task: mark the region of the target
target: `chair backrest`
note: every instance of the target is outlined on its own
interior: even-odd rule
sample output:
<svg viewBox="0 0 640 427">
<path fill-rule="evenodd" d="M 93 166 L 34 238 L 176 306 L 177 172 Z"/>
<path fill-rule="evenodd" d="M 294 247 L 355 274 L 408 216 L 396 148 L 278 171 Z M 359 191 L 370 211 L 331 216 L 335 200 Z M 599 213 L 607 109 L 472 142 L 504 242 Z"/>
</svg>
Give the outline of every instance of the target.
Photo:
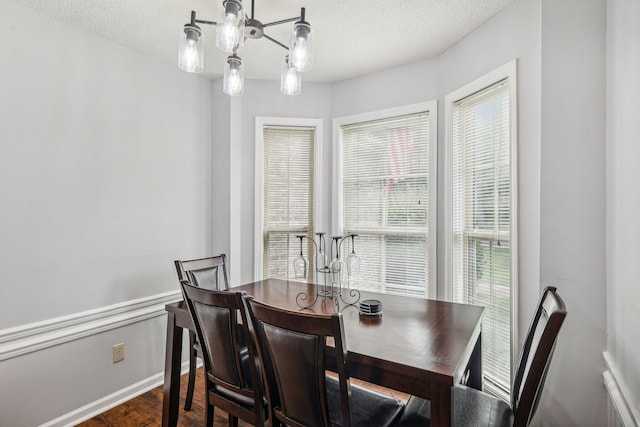
<svg viewBox="0 0 640 427">
<path fill-rule="evenodd" d="M 238 292 L 222 291 L 215 291 L 190 285 L 186 280 L 182 280 L 181 284 L 186 301 L 195 326 L 199 341 L 203 349 L 203 361 L 208 381 L 212 382 L 216 387 L 225 389 L 256 402 L 262 401 L 254 347 L 249 339 L 245 351 L 238 341 L 240 327 L 245 337 L 250 333 L 248 327 L 249 323 L 242 301 L 242 294 Z M 242 364 L 243 358 L 248 358 L 249 362 Z M 239 322 L 238 315 L 240 315 L 243 322 Z"/>
<path fill-rule="evenodd" d="M 176 268 L 179 280 L 186 280 L 191 284 L 195 286 L 212 290 L 224 290 L 228 288 L 228 278 L 226 268 L 226 255 L 222 254 L 217 256 L 191 260 L 186 260 L 182 261 L 178 260 L 174 261 Z"/>
<path fill-rule="evenodd" d="M 562 299 L 557 293 L 555 287 L 546 287 L 542 294 L 535 314 L 526 337 L 520 357 L 512 390 L 512 400 L 511 405 L 515 416 L 514 421 L 514 426 L 527 426 L 535 413 L 544 384 L 547 372 L 554 350 L 557 336 L 567 314 L 566 308 Z"/>
<path fill-rule="evenodd" d="M 269 306 L 255 300 L 245 295 L 243 299 L 250 317 L 258 354 L 262 368 L 270 419 L 277 419 L 290 426 L 331 426 L 326 388 L 325 355 L 327 338 L 331 337 L 334 341 L 340 389 L 340 397 L 343 426 L 347 427 L 351 426 L 350 403 L 351 393 L 346 363 L 346 347 L 344 337 L 344 328 L 341 314 L 322 315 L 289 311 Z"/>
</svg>

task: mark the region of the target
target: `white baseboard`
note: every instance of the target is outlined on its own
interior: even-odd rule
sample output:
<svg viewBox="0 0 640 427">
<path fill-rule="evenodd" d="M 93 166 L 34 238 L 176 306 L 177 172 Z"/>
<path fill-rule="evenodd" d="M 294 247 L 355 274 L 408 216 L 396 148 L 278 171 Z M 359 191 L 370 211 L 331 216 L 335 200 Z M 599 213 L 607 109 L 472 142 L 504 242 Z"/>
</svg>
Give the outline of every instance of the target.
<svg viewBox="0 0 640 427">
<path fill-rule="evenodd" d="M 640 409 L 637 405 L 638 400 L 634 399 L 624 381 L 612 357 L 607 351 L 603 353 L 605 364 L 607 370 L 603 374 L 605 387 L 608 393 L 612 405 L 616 412 L 618 421 L 625 427 L 640 427 Z"/>
<path fill-rule="evenodd" d="M 141 381 L 88 404 L 48 422 L 38 427 L 61 427 L 74 426 L 138 396 L 163 384 L 165 374 L 161 372 Z M 189 368 L 189 361 L 182 363 L 181 370 L 182 374 L 187 373 Z"/>
<path fill-rule="evenodd" d="M 183 299 L 179 290 L 168 292 L 69 315 L 7 329 L 0 330 L 0 361 L 24 355 L 33 352 L 128 325 L 165 314 L 165 304 Z"/>
<path fill-rule="evenodd" d="M 43 321 L 0 330 L 0 361 L 18 357 L 83 338 L 157 317 L 166 315 L 165 305 L 182 299 L 181 291 L 176 290 L 95 309 Z M 41 425 L 47 427 L 73 426 L 163 384 L 165 373 L 161 372 L 65 414 Z M 188 372 L 188 361 L 181 366 L 182 373 Z"/>
</svg>

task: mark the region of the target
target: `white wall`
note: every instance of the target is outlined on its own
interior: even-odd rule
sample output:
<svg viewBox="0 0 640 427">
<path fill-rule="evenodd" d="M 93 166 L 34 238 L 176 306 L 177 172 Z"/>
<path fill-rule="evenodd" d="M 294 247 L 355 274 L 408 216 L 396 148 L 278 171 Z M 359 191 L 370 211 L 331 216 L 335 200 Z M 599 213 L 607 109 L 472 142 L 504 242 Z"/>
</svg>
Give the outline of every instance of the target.
<svg viewBox="0 0 640 427">
<path fill-rule="evenodd" d="M 212 237 L 212 254 L 219 254 L 224 253 L 230 256 L 230 219 L 231 213 L 229 208 L 231 196 L 230 185 L 231 173 L 230 150 L 231 146 L 230 142 L 231 136 L 230 132 L 231 112 L 231 97 L 225 96 L 219 87 L 220 81 L 212 83 L 211 94 L 213 102 L 212 113 L 212 152 Z"/>
<path fill-rule="evenodd" d="M 0 94 L 0 302 L 0 348 L 7 329 L 96 309 L 141 298 L 179 290 L 172 260 L 202 255 L 211 251 L 211 82 L 187 74 L 140 53 L 49 18 L 13 2 L 0 1 Z M 15 426 L 40 424 L 163 370 L 164 356 L 164 317 L 156 316 L 125 327 L 0 362 L 0 424 Z M 125 341 L 125 363 L 111 364 L 111 345 Z"/>
<path fill-rule="evenodd" d="M 613 397 L 618 397 L 616 401 L 630 425 L 640 425 L 640 342 L 637 338 L 640 321 L 640 288 L 638 275 L 640 224 L 640 192 L 637 187 L 640 182 L 640 123 L 638 119 L 640 92 L 640 27 L 637 22 L 640 17 L 640 1 L 608 0 L 607 5 L 607 184 L 607 218 L 606 222 L 607 234 L 606 258 L 607 262 L 607 354 L 610 362 L 609 371 L 612 380 L 608 386 Z M 616 391 L 621 395 L 615 396 Z"/>
<path fill-rule="evenodd" d="M 605 425 L 606 401 L 601 373 L 604 369 L 602 354 L 605 344 L 605 279 L 605 105 L 606 87 L 605 83 L 606 5 L 604 0 L 542 0 L 542 47 L 541 200 L 540 273 L 541 285 L 557 286 L 567 305 L 568 314 L 549 374 L 541 408 L 543 425 L 563 426 L 584 425 Z"/>
<path fill-rule="evenodd" d="M 342 117 L 434 100 L 438 97 L 439 87 L 439 77 L 438 73 L 439 57 L 397 67 L 335 83 L 331 87 L 331 113 L 333 117 Z"/>
</svg>

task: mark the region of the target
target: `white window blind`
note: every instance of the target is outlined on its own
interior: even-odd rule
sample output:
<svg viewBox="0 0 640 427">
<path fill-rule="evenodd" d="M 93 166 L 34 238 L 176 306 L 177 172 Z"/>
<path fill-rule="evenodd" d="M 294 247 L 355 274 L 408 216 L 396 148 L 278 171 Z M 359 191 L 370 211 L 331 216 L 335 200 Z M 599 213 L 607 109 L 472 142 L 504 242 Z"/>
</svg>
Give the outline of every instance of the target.
<svg viewBox="0 0 640 427">
<path fill-rule="evenodd" d="M 510 390 L 511 366 L 511 239 L 511 166 L 510 135 L 509 80 L 505 79 L 469 96 L 454 102 L 452 124 L 452 199 L 451 222 L 452 226 L 451 263 L 452 295 L 454 301 L 486 306 L 482 334 L 482 349 L 485 386 L 497 393 L 507 397 Z"/>
<path fill-rule="evenodd" d="M 360 275 L 349 278 L 349 286 L 381 292 L 426 297 L 429 284 L 429 152 L 429 111 L 361 123 L 343 124 L 339 129 L 341 155 L 342 233 L 356 233 L 355 248 L 361 260 Z M 345 241 L 346 250 L 350 250 L 350 241 Z"/>
<path fill-rule="evenodd" d="M 294 235 L 303 234 L 313 237 L 314 213 L 315 208 L 314 153 L 315 128 L 311 127 L 265 126 L 263 130 L 264 175 L 263 236 L 263 277 L 270 278 L 295 279 L 293 264 L 299 254 L 300 248 L 299 241 Z M 309 248 L 305 246 L 305 256 Z"/>
</svg>

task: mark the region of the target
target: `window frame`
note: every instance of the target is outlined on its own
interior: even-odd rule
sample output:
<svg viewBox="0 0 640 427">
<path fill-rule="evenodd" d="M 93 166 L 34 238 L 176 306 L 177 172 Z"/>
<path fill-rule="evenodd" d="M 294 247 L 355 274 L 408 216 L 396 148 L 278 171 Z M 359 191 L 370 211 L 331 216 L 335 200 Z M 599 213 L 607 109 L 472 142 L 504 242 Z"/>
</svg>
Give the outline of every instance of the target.
<svg viewBox="0 0 640 427">
<path fill-rule="evenodd" d="M 510 294 L 510 324 L 511 332 L 510 337 L 511 369 L 510 385 L 512 384 L 519 355 L 518 326 L 518 195 L 518 161 L 517 150 L 518 146 L 517 113 L 517 61 L 513 60 L 457 89 L 445 96 L 445 160 L 444 165 L 445 189 L 444 193 L 445 201 L 445 247 L 444 298 L 448 301 L 452 301 L 453 295 L 452 270 L 453 266 L 452 253 L 453 230 L 452 215 L 453 189 L 453 118 L 454 104 L 458 101 L 476 93 L 505 79 L 509 80 L 509 94 L 510 158 L 510 221 L 510 281 L 512 285 Z"/>
<path fill-rule="evenodd" d="M 437 284 L 437 190 L 437 166 L 438 108 L 437 100 L 430 101 L 336 118 L 333 119 L 332 198 L 332 235 L 339 235 L 343 227 L 342 192 L 341 182 L 342 178 L 342 148 L 340 130 L 341 126 L 413 114 L 428 111 L 429 115 L 429 196 L 428 249 L 429 253 L 428 260 L 428 270 L 429 268 L 427 298 L 435 299 L 438 293 Z"/>
<path fill-rule="evenodd" d="M 314 223 L 315 230 L 321 229 L 323 222 L 323 152 L 323 127 L 324 123 L 323 119 L 278 117 L 257 116 L 255 120 L 255 183 L 254 192 L 255 198 L 254 207 L 254 277 L 256 281 L 263 280 L 263 264 L 264 246 L 263 242 L 264 222 L 264 126 L 285 126 L 314 128 L 314 169 L 315 202 Z"/>
</svg>

